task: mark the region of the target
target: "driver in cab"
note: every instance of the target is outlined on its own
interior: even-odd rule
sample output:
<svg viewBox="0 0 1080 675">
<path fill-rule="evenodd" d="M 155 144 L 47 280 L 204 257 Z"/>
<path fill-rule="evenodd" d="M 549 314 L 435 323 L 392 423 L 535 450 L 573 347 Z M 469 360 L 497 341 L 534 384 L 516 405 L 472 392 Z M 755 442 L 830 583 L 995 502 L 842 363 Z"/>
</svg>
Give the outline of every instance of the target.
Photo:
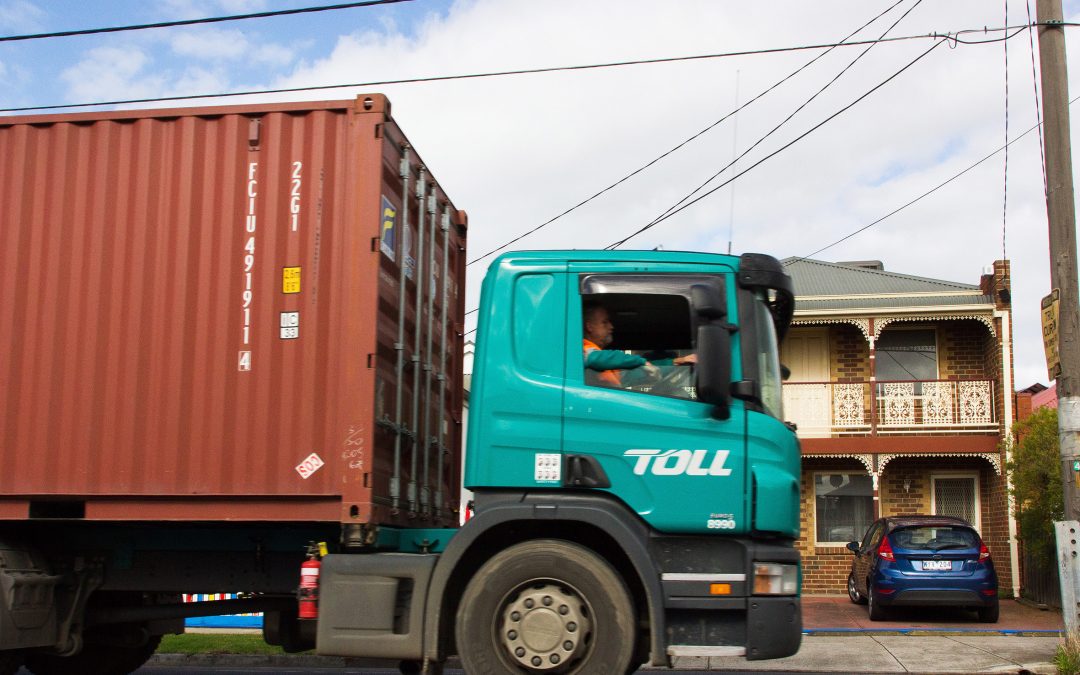
<svg viewBox="0 0 1080 675">
<path fill-rule="evenodd" d="M 622 389 L 632 385 L 646 383 L 657 379 L 659 375 L 658 367 L 641 356 L 607 348 L 613 343 L 614 328 L 608 311 L 604 306 L 589 302 L 583 309 L 583 350 L 586 384 Z M 696 355 L 692 354 L 664 362 L 657 362 L 661 365 L 691 365 L 696 363 Z"/>
</svg>

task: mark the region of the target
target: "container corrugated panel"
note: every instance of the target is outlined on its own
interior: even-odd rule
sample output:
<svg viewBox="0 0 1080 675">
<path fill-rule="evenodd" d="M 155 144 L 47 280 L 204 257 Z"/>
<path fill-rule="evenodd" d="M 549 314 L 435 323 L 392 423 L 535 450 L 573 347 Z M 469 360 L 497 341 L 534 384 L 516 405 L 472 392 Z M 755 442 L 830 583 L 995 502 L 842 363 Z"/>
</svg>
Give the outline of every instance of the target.
<svg viewBox="0 0 1080 675">
<path fill-rule="evenodd" d="M 91 520 L 224 520 L 455 524 L 459 478 L 465 215 L 453 206 L 390 117 L 388 100 L 375 94 L 348 101 L 0 118 L 0 427 L 0 518 L 73 517 Z"/>
</svg>

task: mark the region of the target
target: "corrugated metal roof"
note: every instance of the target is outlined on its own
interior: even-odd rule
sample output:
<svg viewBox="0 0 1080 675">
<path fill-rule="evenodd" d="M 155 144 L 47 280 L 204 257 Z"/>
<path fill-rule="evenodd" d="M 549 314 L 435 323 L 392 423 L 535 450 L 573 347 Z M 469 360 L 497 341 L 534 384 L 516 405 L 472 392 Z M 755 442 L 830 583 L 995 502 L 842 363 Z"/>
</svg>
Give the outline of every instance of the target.
<svg viewBox="0 0 1080 675">
<path fill-rule="evenodd" d="M 994 299 L 990 296 L 978 294 L 965 295 L 955 296 L 909 296 L 875 297 L 854 295 L 848 298 L 835 298 L 816 300 L 796 297 L 796 310 L 824 310 L 868 308 L 942 307 L 975 305 L 984 304 L 992 305 Z"/>
<path fill-rule="evenodd" d="M 943 307 L 980 304 L 993 305 L 993 298 L 982 293 L 979 286 L 802 258 L 791 257 L 783 261 L 784 268 L 793 278 L 796 296 L 796 311 L 916 307 Z"/>
</svg>

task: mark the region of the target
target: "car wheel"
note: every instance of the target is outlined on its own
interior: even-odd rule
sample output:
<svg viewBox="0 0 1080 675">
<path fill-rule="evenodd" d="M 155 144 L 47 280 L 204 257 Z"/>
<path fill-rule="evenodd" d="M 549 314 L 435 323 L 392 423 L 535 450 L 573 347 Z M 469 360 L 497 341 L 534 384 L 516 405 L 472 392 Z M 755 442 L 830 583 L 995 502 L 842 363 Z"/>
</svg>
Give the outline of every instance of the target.
<svg viewBox="0 0 1080 675">
<path fill-rule="evenodd" d="M 868 582 L 868 612 L 870 621 L 879 621 L 886 619 L 886 610 L 880 604 L 872 584 Z"/>
<path fill-rule="evenodd" d="M 995 599 L 993 605 L 988 607 L 981 607 L 977 610 L 979 619 L 981 622 L 988 623 L 996 623 L 999 618 L 999 602 Z"/>
<path fill-rule="evenodd" d="M 850 573 L 847 582 L 847 590 L 849 598 L 853 604 L 866 604 L 867 600 L 859 591 L 856 584 L 854 573 Z"/>
<path fill-rule="evenodd" d="M 485 563 L 467 585 L 457 613 L 456 641 L 464 670 L 472 675 L 493 675 L 537 673 L 568 675 L 627 672 L 635 659 L 636 617 L 628 590 L 617 572 L 595 553 L 579 545 L 559 540 L 538 540 L 515 545 L 499 553 Z"/>
</svg>

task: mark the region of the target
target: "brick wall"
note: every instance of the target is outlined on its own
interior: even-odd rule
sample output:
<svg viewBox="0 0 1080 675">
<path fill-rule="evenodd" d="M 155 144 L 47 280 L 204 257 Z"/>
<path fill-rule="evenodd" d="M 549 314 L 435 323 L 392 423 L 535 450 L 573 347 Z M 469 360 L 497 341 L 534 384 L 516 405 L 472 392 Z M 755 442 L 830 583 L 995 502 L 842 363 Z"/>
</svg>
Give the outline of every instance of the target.
<svg viewBox="0 0 1080 675">
<path fill-rule="evenodd" d="M 998 358 L 995 353 L 997 345 L 986 326 L 974 320 L 966 321 L 948 321 L 937 324 L 939 356 L 939 378 L 944 379 L 991 379 L 997 368 Z"/>
<path fill-rule="evenodd" d="M 1004 481 L 985 460 L 947 457 L 934 458 L 897 458 L 888 463 L 879 482 L 880 512 L 883 516 L 931 513 L 931 475 L 952 472 L 977 473 L 979 477 L 981 533 L 995 560 L 1002 597 L 1011 596 L 1010 552 L 1009 547 L 1006 494 Z M 813 474 L 818 471 L 865 472 L 865 467 L 858 461 L 851 459 L 816 457 L 805 457 L 801 483 L 801 536 L 796 545 L 803 557 L 803 593 L 808 595 L 825 594 L 839 595 L 846 592 L 846 580 L 850 570 L 852 554 L 844 548 L 815 546 L 815 512 Z M 909 481 L 908 490 L 903 489 L 905 480 Z"/>
<path fill-rule="evenodd" d="M 837 324 L 830 327 L 828 333 L 829 355 L 831 380 L 840 382 L 869 381 L 870 372 L 869 346 L 866 339 L 858 328 L 849 324 Z"/>
</svg>

